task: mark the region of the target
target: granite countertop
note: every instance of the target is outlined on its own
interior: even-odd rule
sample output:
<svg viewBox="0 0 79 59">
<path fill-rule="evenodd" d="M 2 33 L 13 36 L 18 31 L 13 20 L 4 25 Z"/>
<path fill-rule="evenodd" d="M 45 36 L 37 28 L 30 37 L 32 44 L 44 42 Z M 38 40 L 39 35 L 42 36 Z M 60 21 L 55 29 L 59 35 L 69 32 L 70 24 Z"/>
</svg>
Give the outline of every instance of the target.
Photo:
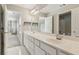
<svg viewBox="0 0 79 59">
<path fill-rule="evenodd" d="M 48 34 L 48 35 L 44 33 L 45 34 L 38 32 L 33 32 L 35 33 L 31 32 L 25 32 L 25 34 L 29 35 L 37 39 L 46 43 L 47 43 L 47 44 L 62 50 L 69 53 L 77 55 L 79 55 L 79 41 L 77 41 L 66 39 L 63 38 L 62 40 L 57 40 L 55 35 L 52 35 Z"/>
</svg>

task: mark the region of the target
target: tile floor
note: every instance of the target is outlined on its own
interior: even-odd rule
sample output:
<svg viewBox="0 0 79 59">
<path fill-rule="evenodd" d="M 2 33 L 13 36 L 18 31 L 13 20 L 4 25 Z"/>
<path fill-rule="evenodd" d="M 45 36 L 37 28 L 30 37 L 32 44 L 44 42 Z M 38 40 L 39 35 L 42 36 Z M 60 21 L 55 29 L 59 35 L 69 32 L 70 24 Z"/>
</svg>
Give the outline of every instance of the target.
<svg viewBox="0 0 79 59">
<path fill-rule="evenodd" d="M 17 36 L 18 35 L 8 35 L 8 36 L 5 43 L 5 55 L 28 55 L 29 54 L 25 47 L 22 45 L 21 45 L 19 40 Z"/>
</svg>

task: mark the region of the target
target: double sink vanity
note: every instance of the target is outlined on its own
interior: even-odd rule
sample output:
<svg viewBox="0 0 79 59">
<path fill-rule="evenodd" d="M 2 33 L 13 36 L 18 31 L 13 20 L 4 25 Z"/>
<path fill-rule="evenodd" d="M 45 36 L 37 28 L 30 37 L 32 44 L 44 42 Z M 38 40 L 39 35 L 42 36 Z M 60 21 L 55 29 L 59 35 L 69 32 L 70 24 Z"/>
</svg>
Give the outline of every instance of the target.
<svg viewBox="0 0 79 59">
<path fill-rule="evenodd" d="M 71 37 L 67 38 L 63 37 L 62 38 L 61 40 L 57 39 L 56 35 L 54 34 L 49 34 L 38 32 L 31 32 L 27 31 L 29 32 L 24 32 L 24 40 L 23 41 L 24 45 L 27 49 L 29 53 L 29 54 L 34 55 L 78 55 L 79 53 L 79 42 L 76 40 L 79 38 L 73 37 L 75 38 Z"/>
</svg>

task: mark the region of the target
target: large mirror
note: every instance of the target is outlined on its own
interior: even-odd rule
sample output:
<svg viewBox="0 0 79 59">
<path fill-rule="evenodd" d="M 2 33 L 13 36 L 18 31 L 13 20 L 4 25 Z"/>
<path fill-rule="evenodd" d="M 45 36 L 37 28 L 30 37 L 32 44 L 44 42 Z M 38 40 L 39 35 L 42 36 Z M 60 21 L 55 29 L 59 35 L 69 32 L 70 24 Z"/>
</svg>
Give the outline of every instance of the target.
<svg viewBox="0 0 79 59">
<path fill-rule="evenodd" d="M 71 35 L 71 12 L 66 12 L 68 13 L 60 14 L 59 17 L 59 34 Z"/>
<path fill-rule="evenodd" d="M 57 34 L 53 32 L 55 31 L 54 28 L 57 28 L 53 25 L 56 24 L 54 25 L 58 24 L 58 28 L 57 31 L 58 29 L 58 34 L 63 35 L 64 34 L 65 35 L 69 35 L 70 37 L 71 33 L 71 12 L 69 11 L 70 12 L 63 13 L 58 15 L 59 18 L 58 19 L 59 22 L 56 22 L 55 18 L 54 20 L 54 16 L 42 17 L 40 20 L 40 24 L 39 22 L 40 26 L 40 31 L 43 32 L 53 34 Z M 56 23 L 54 23 L 55 20 Z"/>
<path fill-rule="evenodd" d="M 25 25 L 25 29 L 27 29 L 31 31 L 37 31 L 45 33 L 54 34 L 56 34 L 68 36 L 79 36 L 79 25 L 78 27 L 79 23 L 79 19 L 78 21 L 79 17 L 79 6 L 78 8 L 79 5 L 73 4 L 75 5 L 69 4 L 71 5 L 66 4 L 68 5 L 54 4 L 49 4 L 46 6 L 45 7 L 42 11 L 42 8 L 37 15 L 32 15 L 33 17 L 38 16 L 36 20 L 35 21 L 31 21 L 30 22 L 31 23 L 26 23 L 28 22 L 26 21 Z M 32 18 L 30 17 L 28 18 L 31 18 L 31 19 L 32 20 L 34 19 Z M 35 22 L 37 20 L 38 20 L 37 23 Z M 57 8 L 56 9 L 56 10 L 53 9 Z M 57 7 L 54 7 L 55 6 Z M 27 19 L 28 20 L 30 19 Z"/>
</svg>

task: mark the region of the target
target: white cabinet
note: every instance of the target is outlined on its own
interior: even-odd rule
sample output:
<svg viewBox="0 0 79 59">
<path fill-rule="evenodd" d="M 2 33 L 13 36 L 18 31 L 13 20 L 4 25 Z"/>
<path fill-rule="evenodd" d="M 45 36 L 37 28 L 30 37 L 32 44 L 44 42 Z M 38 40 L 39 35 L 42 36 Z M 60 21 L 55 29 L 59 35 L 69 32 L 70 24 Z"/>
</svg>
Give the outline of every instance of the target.
<svg viewBox="0 0 79 59">
<path fill-rule="evenodd" d="M 39 47 L 35 46 L 35 55 L 45 55 L 45 52 L 41 49 Z"/>
<path fill-rule="evenodd" d="M 33 41 L 31 37 L 27 35 L 24 35 L 24 45 L 30 53 L 30 54 L 34 54 L 34 45 L 32 41 Z"/>
<path fill-rule="evenodd" d="M 24 44 L 27 49 L 28 51 L 29 49 L 30 54 L 33 55 L 46 55 L 44 54 L 52 55 L 56 55 L 56 49 L 51 47 L 52 46 L 49 46 L 46 44 L 42 42 L 37 39 L 33 38 L 30 36 L 26 35 L 24 39 Z"/>
<path fill-rule="evenodd" d="M 41 48 L 47 52 L 47 54 L 52 55 L 56 55 L 56 49 L 42 42 L 41 41 L 40 46 Z"/>
<path fill-rule="evenodd" d="M 32 55 L 45 55 L 45 52 L 38 47 L 37 48 L 37 44 L 39 47 L 39 41 L 38 40 L 33 38 L 30 36 L 26 35 L 24 39 L 24 44 L 27 49 L 30 53 Z"/>
<path fill-rule="evenodd" d="M 48 44 L 37 39 L 28 35 L 26 35 L 24 39 L 24 44 L 27 49 L 31 55 L 70 55 L 70 53 L 64 51 L 55 47 L 51 46 Z"/>
</svg>

